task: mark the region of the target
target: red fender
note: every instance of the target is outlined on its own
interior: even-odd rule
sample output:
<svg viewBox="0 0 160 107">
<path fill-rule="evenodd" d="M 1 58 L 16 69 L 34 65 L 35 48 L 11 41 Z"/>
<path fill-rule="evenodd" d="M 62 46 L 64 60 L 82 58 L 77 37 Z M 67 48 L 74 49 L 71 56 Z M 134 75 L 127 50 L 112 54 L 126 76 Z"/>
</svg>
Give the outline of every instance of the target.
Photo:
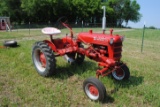
<svg viewBox="0 0 160 107">
<path fill-rule="evenodd" d="M 48 44 L 54 52 L 57 52 L 56 46 L 50 41 L 48 40 L 44 40 L 44 42 Z"/>
</svg>

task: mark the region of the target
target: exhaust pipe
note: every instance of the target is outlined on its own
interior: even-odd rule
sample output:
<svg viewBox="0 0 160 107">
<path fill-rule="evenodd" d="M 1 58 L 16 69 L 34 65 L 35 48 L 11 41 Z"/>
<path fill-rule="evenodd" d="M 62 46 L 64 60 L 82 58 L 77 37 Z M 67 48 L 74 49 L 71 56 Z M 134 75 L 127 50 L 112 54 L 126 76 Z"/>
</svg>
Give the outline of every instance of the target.
<svg viewBox="0 0 160 107">
<path fill-rule="evenodd" d="M 73 58 L 67 57 L 69 56 L 65 54 L 64 57 L 64 58 L 68 63 L 72 64 L 75 60 Z"/>
</svg>

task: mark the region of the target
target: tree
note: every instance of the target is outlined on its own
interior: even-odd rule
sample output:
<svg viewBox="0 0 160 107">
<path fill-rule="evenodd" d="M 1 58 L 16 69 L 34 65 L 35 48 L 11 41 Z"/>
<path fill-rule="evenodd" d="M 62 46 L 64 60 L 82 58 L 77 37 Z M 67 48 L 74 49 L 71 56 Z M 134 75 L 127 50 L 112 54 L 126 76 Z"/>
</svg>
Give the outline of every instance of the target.
<svg viewBox="0 0 160 107">
<path fill-rule="evenodd" d="M 107 9 L 107 13 L 108 11 L 110 15 L 111 13 L 111 16 L 108 16 L 112 19 L 114 19 L 114 23 L 116 20 L 117 25 L 120 26 L 121 26 L 124 21 L 126 22 L 126 26 L 129 20 L 135 22 L 139 21 L 141 17 L 141 14 L 139 12 L 140 8 L 139 4 L 137 4 L 136 0 L 108 0 L 107 5 L 107 6 L 109 10 L 109 12 Z"/>
<path fill-rule="evenodd" d="M 123 21 L 122 17 L 123 11 L 124 1 L 126 0 L 109 0 L 106 2 L 102 3 L 102 5 L 104 5 L 108 8 L 106 9 L 107 15 L 106 13 L 107 17 L 106 15 L 107 21 L 108 23 L 112 23 L 108 26 L 116 26 L 119 25 L 120 27 Z"/>
<path fill-rule="evenodd" d="M 21 8 L 22 8 L 25 13 L 26 11 L 26 13 L 28 17 L 28 21 L 37 22 L 44 22 L 50 20 L 51 14 L 55 14 L 55 9 L 53 7 L 55 6 L 56 2 L 56 0 L 21 0 L 22 4 L 21 2 Z"/>
<path fill-rule="evenodd" d="M 142 15 L 139 13 L 140 8 L 139 4 L 137 4 L 136 0 L 130 1 L 132 0 L 126 0 L 126 2 L 125 2 L 123 11 L 124 11 L 122 18 L 125 20 L 126 24 L 127 27 L 127 25 L 129 20 L 134 22 L 138 22 L 140 19 Z"/>
<path fill-rule="evenodd" d="M 5 1 L 4 0 L 0 0 L 0 8 L 1 6 L 0 12 L 0 16 L 8 16 L 9 14 L 7 12 L 8 8 Z"/>
<path fill-rule="evenodd" d="M 69 17 L 73 13 L 75 12 L 71 10 L 73 9 L 72 7 L 71 0 L 21 0 L 22 2 L 21 6 L 24 12 L 26 12 L 29 18 L 28 20 L 35 22 L 36 20 L 36 22 L 40 22 L 44 21 L 42 22 L 50 21 L 52 22 L 56 20 L 60 17 L 62 16 L 66 16 Z"/>
<path fill-rule="evenodd" d="M 10 16 L 12 20 L 16 21 L 14 22 L 19 22 L 19 24 L 22 19 L 23 14 L 22 13 L 20 6 L 21 4 L 20 0 L 15 0 L 17 1 L 13 0 L 0 0 L 0 7 L 1 7 L 0 11 L 0 15 L 3 16 Z"/>
<path fill-rule="evenodd" d="M 106 7 L 106 15 L 107 23 L 112 23 L 115 25 L 119 25 L 120 27 L 125 20 L 127 26 L 128 21 L 131 21 L 136 22 L 140 20 L 141 16 L 139 12 L 140 7 L 139 4 L 137 4 L 136 0 L 0 0 L 0 7 L 1 7 L 0 11 L 0 15 L 3 16 L 10 16 L 12 21 L 13 20 L 20 23 L 23 22 L 37 22 L 35 23 L 42 22 L 50 22 L 48 21 L 55 22 L 59 17 L 63 16 L 67 16 L 68 17 L 70 22 L 72 22 L 76 20 L 76 18 L 80 19 L 79 21 L 84 20 L 82 21 L 92 22 L 96 17 L 96 22 L 101 22 L 102 16 L 103 16 L 101 7 L 105 5 Z"/>
<path fill-rule="evenodd" d="M 95 14 L 99 12 L 101 0 L 95 0 L 97 1 L 93 0 L 72 0 L 73 7 L 72 7 L 75 11 L 75 15 L 80 18 L 83 19 L 87 19 L 91 17 L 97 15 Z"/>
</svg>

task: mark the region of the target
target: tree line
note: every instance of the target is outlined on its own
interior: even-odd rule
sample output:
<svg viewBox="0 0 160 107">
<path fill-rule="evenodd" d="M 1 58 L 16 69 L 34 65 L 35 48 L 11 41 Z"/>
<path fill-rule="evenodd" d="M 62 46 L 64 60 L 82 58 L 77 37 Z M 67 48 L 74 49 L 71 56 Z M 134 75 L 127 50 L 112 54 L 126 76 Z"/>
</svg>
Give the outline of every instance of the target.
<svg viewBox="0 0 160 107">
<path fill-rule="evenodd" d="M 102 6 L 106 6 L 106 15 L 107 23 L 111 23 L 116 25 L 121 26 L 123 22 L 126 22 L 126 26 L 128 23 L 128 21 L 137 22 L 140 20 L 141 16 L 140 12 L 139 14 L 140 6 L 136 0 L 0 0 L 0 8 L 1 6 L 0 12 L 0 16 L 9 16 L 12 22 L 21 23 L 36 22 L 34 23 L 47 22 L 55 22 L 59 17 L 66 16 L 70 22 L 79 22 L 83 20 L 84 22 L 93 23 L 101 23 L 103 14 L 102 7 Z"/>
</svg>

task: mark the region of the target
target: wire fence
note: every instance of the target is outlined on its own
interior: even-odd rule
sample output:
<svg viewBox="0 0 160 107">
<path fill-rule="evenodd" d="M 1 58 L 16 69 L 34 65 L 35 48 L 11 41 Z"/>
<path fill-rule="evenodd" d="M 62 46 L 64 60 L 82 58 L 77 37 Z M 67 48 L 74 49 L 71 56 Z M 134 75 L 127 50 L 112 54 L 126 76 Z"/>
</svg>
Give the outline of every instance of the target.
<svg viewBox="0 0 160 107">
<path fill-rule="evenodd" d="M 28 23 L 19 24 L 17 23 L 13 23 L 10 25 L 10 29 L 9 30 L 6 26 L 6 30 L 2 30 L 7 32 L 12 31 L 10 32 L 15 31 L 20 33 L 21 32 L 28 34 L 29 36 L 34 35 L 35 35 L 36 31 L 37 32 L 41 32 L 40 33 L 37 34 L 40 34 L 42 32 L 39 31 L 43 28 L 48 27 L 55 27 L 61 30 L 65 28 L 61 23 L 56 23 L 58 22 L 52 23 L 48 22 L 47 24 L 46 22 L 40 23 L 32 23 L 28 22 Z M 90 30 L 90 29 L 94 29 L 94 31 L 98 30 L 98 31 L 102 30 L 102 23 L 79 23 L 71 22 L 73 23 L 68 23 L 70 27 L 72 27 L 74 30 L 74 33 L 81 31 L 85 31 L 83 32 Z M 115 29 L 113 28 L 118 28 L 114 23 L 107 23 L 106 26 L 106 31 L 109 27 L 109 29 L 111 28 Z M 74 29 L 75 28 L 81 28 L 79 29 Z M 124 27 L 119 27 L 119 28 L 123 28 Z M 0 31 L 2 31 L 1 29 Z M 65 30 L 64 32 L 66 32 Z"/>
<path fill-rule="evenodd" d="M 12 27 L 12 29 L 37 29 L 47 27 L 55 27 L 60 29 L 64 27 L 59 23 L 32 23 L 28 22 L 30 23 L 20 24 L 16 24 L 16 23 L 11 25 Z M 98 27 L 98 28 L 102 27 L 102 23 L 72 23 L 74 22 L 68 24 L 73 28 L 94 28 Z M 115 28 L 116 27 L 117 29 L 117 26 L 113 23 L 108 23 L 106 27 L 110 27 Z M 123 26 L 119 27 L 122 28 L 122 27 Z"/>
</svg>

